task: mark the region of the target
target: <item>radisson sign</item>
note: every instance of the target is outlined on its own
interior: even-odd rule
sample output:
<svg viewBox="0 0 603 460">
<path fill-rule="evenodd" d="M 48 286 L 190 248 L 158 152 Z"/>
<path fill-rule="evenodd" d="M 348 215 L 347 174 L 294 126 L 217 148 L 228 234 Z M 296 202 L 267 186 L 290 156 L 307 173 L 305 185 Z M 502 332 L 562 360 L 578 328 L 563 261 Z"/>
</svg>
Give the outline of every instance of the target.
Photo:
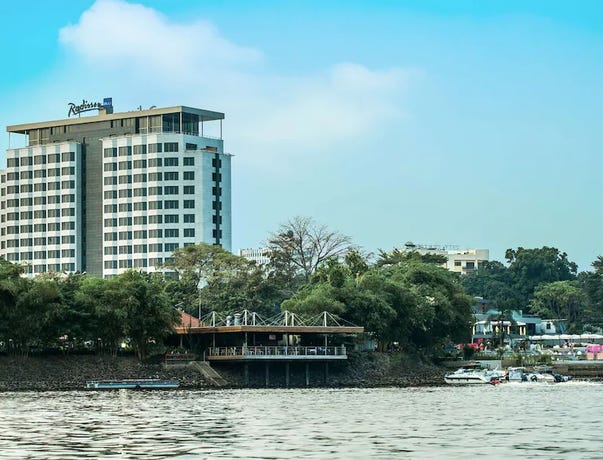
<svg viewBox="0 0 603 460">
<path fill-rule="evenodd" d="M 103 103 L 97 102 L 89 102 L 83 99 L 81 104 L 77 105 L 71 102 L 68 105 L 69 108 L 68 113 L 68 117 L 71 117 L 73 115 L 78 115 L 83 112 L 105 109 L 110 113 L 112 112 L 112 98 L 104 98 Z"/>
</svg>

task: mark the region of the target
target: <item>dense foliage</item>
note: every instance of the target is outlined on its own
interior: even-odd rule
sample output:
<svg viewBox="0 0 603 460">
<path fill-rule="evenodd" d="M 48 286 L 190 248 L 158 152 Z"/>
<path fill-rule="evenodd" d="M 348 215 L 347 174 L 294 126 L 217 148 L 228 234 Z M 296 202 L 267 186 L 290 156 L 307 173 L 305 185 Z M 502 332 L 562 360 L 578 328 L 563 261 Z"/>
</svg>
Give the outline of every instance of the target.
<svg viewBox="0 0 603 460">
<path fill-rule="evenodd" d="M 569 331 L 594 330 L 603 326 L 603 256 L 593 263 L 594 271 L 577 274 L 577 266 L 556 248 L 508 249 L 506 264 L 497 261 L 483 262 L 475 272 L 463 276 L 447 271 L 443 256 L 397 250 L 381 251 L 374 260 L 352 248 L 349 238 L 305 218 L 293 218 L 269 237 L 270 263 L 264 267 L 212 245 L 200 244 L 177 249 L 165 269 L 178 275 L 174 277 L 130 271 L 108 280 L 82 274 L 60 275 L 53 274 L 30 278 L 22 277 L 22 267 L 0 259 L 0 344 L 7 352 L 26 354 L 33 350 L 85 348 L 113 354 L 125 340 L 142 360 L 147 354 L 149 345 L 170 334 L 179 317 L 177 306 L 194 315 L 215 311 L 226 314 L 249 310 L 268 317 L 285 309 L 309 316 L 328 311 L 353 324 L 362 325 L 381 347 L 425 348 L 450 340 L 457 342 L 468 340 L 471 329 L 471 296 L 482 296 L 501 311 L 523 310 L 548 318 L 564 319 Z"/>
</svg>

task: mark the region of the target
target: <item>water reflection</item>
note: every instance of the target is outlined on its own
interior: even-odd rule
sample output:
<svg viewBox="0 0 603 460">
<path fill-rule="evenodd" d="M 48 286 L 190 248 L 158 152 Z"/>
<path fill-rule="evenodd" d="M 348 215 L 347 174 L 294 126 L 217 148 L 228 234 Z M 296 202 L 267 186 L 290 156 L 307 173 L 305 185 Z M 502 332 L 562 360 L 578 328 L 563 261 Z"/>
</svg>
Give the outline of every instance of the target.
<svg viewBox="0 0 603 460">
<path fill-rule="evenodd" d="M 599 455 L 599 435 L 594 428 L 603 408 L 603 384 L 568 383 L 559 385 L 528 386 L 516 385 L 403 389 L 343 389 L 135 392 L 123 390 L 112 392 L 83 392 L 0 393 L 0 458 L 64 459 L 75 458 L 350 458 L 450 457 L 467 458 L 478 452 L 489 457 L 554 458 L 593 458 Z"/>
</svg>

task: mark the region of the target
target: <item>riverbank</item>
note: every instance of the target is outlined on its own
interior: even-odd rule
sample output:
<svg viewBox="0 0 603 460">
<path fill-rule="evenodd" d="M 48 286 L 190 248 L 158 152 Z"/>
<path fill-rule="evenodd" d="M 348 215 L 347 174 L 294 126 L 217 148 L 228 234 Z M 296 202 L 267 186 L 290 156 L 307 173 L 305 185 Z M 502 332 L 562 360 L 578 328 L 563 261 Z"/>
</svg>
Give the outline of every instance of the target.
<svg viewBox="0 0 603 460">
<path fill-rule="evenodd" d="M 141 363 L 132 356 L 113 357 L 88 355 L 69 355 L 63 356 L 0 357 L 0 391 L 32 391 L 73 390 L 84 389 L 86 381 L 110 379 L 143 379 L 154 378 L 179 380 L 181 388 L 192 389 L 215 388 L 195 367 L 185 365 L 169 366 Z M 324 377 L 324 365 L 316 364 L 311 365 L 310 386 L 350 387 L 409 386 L 427 386 L 443 384 L 444 369 L 438 366 L 422 363 L 415 359 L 400 353 L 350 353 L 348 361 L 330 364 L 326 383 Z M 231 366 L 215 367 L 218 372 L 226 381 L 226 387 L 245 387 L 242 366 Z M 264 367 L 257 366 L 250 369 L 249 387 L 263 387 L 265 380 Z M 278 365 L 273 365 L 270 380 L 270 387 L 285 387 L 284 374 Z M 300 367 L 297 372 L 292 368 L 290 387 L 305 387 L 305 377 Z"/>
</svg>

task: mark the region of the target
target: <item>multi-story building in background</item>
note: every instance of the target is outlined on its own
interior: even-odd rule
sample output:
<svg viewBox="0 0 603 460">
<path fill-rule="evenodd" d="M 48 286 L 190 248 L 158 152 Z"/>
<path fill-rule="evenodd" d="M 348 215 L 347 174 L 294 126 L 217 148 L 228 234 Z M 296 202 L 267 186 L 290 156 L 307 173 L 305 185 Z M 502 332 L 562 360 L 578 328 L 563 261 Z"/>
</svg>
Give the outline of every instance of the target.
<svg viewBox="0 0 603 460">
<path fill-rule="evenodd" d="M 270 262 L 270 248 L 248 248 L 246 249 L 239 249 L 238 255 L 256 263 L 257 265 L 264 266 L 268 265 Z"/>
<path fill-rule="evenodd" d="M 431 254 L 440 255 L 446 257 L 448 261 L 443 265 L 450 271 L 466 274 L 478 269 L 479 265 L 489 260 L 489 249 L 459 249 L 458 247 L 445 245 L 429 245 L 415 244 L 411 242 L 407 242 L 402 250 L 406 252 L 417 252 L 422 255 L 427 254 Z"/>
<path fill-rule="evenodd" d="M 114 113 L 110 99 L 102 103 L 70 104 L 69 115 L 92 109 L 99 111 L 98 115 L 8 126 L 9 136 L 19 134 L 26 136 L 25 147 L 7 149 L 6 169 L 1 171 L 0 255 L 12 262 L 25 264 L 27 274 L 33 275 L 48 272 L 84 272 L 109 278 L 130 268 L 153 271 L 171 257 L 173 249 L 200 242 L 214 243 L 231 250 L 231 157 L 223 151 L 222 128 L 223 113 L 181 106 Z M 217 136 L 203 134 L 208 125 L 218 123 Z"/>
</svg>

